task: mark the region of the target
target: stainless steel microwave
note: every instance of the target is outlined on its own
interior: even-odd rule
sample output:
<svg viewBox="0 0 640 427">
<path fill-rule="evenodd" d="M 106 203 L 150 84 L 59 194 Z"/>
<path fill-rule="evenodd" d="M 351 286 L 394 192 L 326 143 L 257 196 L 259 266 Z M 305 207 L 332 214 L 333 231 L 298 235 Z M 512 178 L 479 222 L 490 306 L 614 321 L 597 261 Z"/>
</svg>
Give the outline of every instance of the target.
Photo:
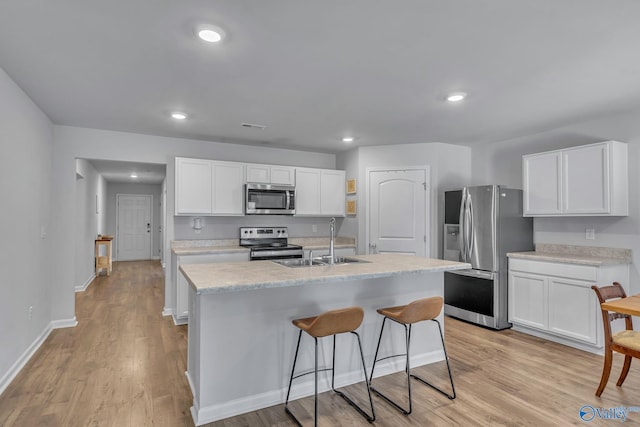
<svg viewBox="0 0 640 427">
<path fill-rule="evenodd" d="M 295 186 L 288 186 L 265 184 L 246 184 L 245 199 L 245 213 L 249 215 L 291 215 L 295 214 Z"/>
</svg>

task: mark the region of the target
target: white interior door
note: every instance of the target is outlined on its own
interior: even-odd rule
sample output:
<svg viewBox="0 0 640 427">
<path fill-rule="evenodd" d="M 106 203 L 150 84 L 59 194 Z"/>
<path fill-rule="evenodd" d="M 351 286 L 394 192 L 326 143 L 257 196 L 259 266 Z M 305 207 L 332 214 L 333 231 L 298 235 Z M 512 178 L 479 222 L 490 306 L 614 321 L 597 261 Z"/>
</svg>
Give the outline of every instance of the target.
<svg viewBox="0 0 640 427">
<path fill-rule="evenodd" d="M 425 257 L 428 253 L 428 195 L 429 184 L 427 178 L 428 174 L 426 168 L 414 169 L 398 169 L 370 170 L 368 174 L 368 193 L 369 207 L 367 211 L 368 219 L 368 253 L 398 253 L 415 255 Z"/>
<path fill-rule="evenodd" d="M 117 231 L 116 235 L 117 253 L 117 260 L 122 261 L 151 259 L 151 246 L 152 234 L 151 213 L 152 199 L 152 195 L 127 195 L 117 194 Z"/>
</svg>

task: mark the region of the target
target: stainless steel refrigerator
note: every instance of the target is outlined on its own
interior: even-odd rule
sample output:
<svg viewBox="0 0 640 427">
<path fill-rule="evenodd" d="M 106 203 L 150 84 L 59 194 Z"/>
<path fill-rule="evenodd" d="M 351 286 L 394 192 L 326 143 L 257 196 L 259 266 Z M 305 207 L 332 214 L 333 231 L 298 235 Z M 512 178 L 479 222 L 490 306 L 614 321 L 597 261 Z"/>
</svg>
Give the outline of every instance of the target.
<svg viewBox="0 0 640 427">
<path fill-rule="evenodd" d="M 508 261 L 505 253 L 512 252 L 533 250 L 533 225 L 532 218 L 522 216 L 522 190 L 509 189 L 496 185 L 466 187 L 459 190 L 445 192 L 444 259 L 466 262 L 472 264 L 472 269 L 445 273 L 444 286 L 445 314 L 495 329 L 504 329 L 512 326 L 508 321 Z"/>
</svg>

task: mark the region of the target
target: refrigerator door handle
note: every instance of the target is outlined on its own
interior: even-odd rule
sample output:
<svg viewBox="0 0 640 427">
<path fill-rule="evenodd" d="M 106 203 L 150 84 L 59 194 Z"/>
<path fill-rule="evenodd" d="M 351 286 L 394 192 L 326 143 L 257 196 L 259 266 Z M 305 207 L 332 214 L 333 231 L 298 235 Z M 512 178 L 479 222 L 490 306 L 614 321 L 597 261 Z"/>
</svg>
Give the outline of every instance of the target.
<svg viewBox="0 0 640 427">
<path fill-rule="evenodd" d="M 473 202 L 470 192 L 467 197 L 467 205 L 466 209 L 467 215 L 467 235 L 466 240 L 468 245 L 466 250 L 468 259 L 467 262 L 471 260 L 473 248 L 473 239 L 475 234 L 474 227 L 473 206 Z"/>
<path fill-rule="evenodd" d="M 466 227 L 465 220 L 466 198 L 466 188 L 462 188 L 462 194 L 459 213 L 459 235 L 458 237 L 461 254 L 461 262 L 467 262 L 467 255 L 466 250 L 467 246 L 466 241 Z"/>
</svg>

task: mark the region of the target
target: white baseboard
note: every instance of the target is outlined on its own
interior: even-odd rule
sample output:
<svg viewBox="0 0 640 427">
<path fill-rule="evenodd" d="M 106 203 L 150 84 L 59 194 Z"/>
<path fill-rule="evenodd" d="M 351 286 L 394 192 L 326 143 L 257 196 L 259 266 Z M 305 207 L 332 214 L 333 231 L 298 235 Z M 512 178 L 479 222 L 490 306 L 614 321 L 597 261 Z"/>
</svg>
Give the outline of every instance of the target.
<svg viewBox="0 0 640 427">
<path fill-rule="evenodd" d="M 178 326 L 188 324 L 188 317 L 181 317 L 179 318 L 174 315 L 172 316 L 174 324 L 174 325 Z"/>
<path fill-rule="evenodd" d="M 68 319 L 53 321 L 48 324 L 42 332 L 31 344 L 16 361 L 4 375 L 0 379 L 0 394 L 2 394 L 13 380 L 24 367 L 31 358 L 50 334 L 53 329 L 77 326 L 77 321 L 75 317 L 72 319 Z"/>
<path fill-rule="evenodd" d="M 562 337 L 532 328 L 521 325 L 513 324 L 512 330 L 531 335 L 571 347 L 584 351 L 596 354 L 603 355 L 604 351 L 603 347 L 599 347 L 595 345 L 584 343 L 568 338 Z"/>
<path fill-rule="evenodd" d="M 286 396 L 289 378 L 287 377 L 283 388 L 249 396 L 216 405 L 200 407 L 199 402 L 194 398 L 193 405 L 190 409 L 194 423 L 198 426 L 245 413 L 284 403 Z M 375 378 L 397 372 L 404 371 L 404 358 L 397 358 L 397 360 L 390 359 L 376 365 Z M 313 375 L 309 375 L 310 380 L 294 382 L 291 392 L 290 401 L 313 395 L 314 391 Z M 444 354 L 441 350 L 418 355 L 411 358 L 411 366 L 416 367 L 444 360 Z M 364 376 L 362 371 L 340 374 L 335 377 L 336 388 L 339 388 L 364 381 Z M 330 375 L 319 375 L 318 393 L 331 390 Z M 187 372 L 186 374 L 193 394 L 195 396 L 192 380 Z M 370 366 L 367 372 L 370 376 Z"/>
<path fill-rule="evenodd" d="M 86 291 L 86 290 L 90 285 L 96 277 L 95 273 L 82 285 L 76 286 L 75 288 L 75 292 L 81 292 Z"/>
<path fill-rule="evenodd" d="M 152 256 L 152 260 L 159 260 L 161 259 L 160 256 Z"/>
<path fill-rule="evenodd" d="M 174 313 L 173 312 L 172 308 L 164 307 L 162 312 L 162 316 L 170 316 Z"/>
</svg>

